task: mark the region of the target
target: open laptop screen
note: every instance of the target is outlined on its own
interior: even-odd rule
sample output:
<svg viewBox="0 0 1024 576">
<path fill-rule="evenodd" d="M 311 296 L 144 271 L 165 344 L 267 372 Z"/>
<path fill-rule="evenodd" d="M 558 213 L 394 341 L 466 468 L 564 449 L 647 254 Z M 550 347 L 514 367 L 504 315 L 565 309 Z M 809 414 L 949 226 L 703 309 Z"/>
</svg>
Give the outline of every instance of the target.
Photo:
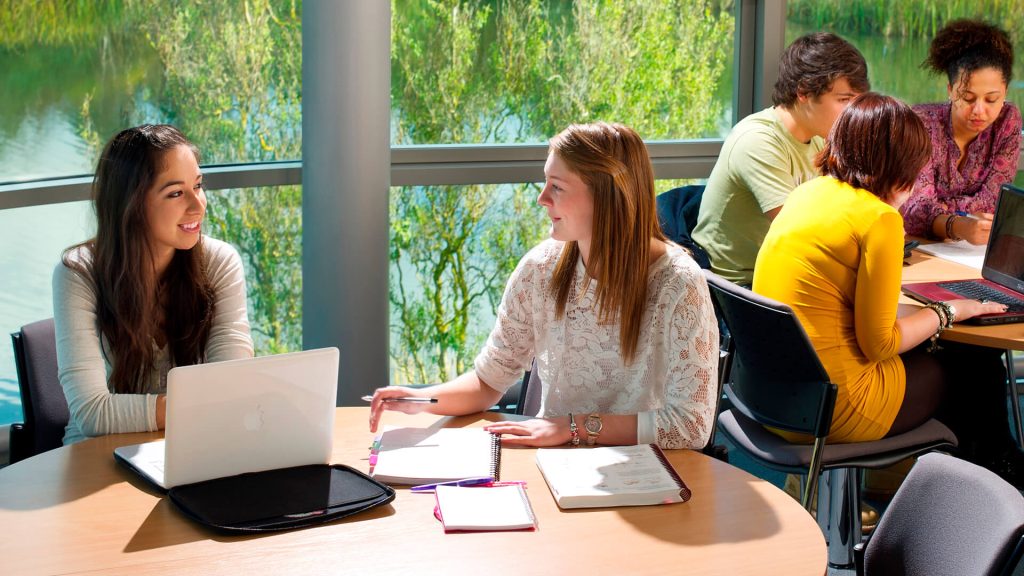
<svg viewBox="0 0 1024 576">
<path fill-rule="evenodd" d="M 994 218 L 993 227 L 983 269 L 983 277 L 1020 292 L 1024 292 L 1024 190 L 1010 185 L 1003 185 Z"/>
</svg>

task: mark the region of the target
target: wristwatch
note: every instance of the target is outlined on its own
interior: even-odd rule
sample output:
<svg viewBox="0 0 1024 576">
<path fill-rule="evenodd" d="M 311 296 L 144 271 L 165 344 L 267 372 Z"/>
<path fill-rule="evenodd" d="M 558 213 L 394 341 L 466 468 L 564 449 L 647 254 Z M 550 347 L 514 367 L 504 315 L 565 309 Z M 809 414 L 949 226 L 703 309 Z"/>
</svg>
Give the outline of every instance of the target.
<svg viewBox="0 0 1024 576">
<path fill-rule="evenodd" d="M 598 437 L 603 428 L 603 423 L 599 414 L 589 414 L 586 418 L 584 425 L 587 435 L 586 443 L 589 447 L 595 445 Z"/>
</svg>

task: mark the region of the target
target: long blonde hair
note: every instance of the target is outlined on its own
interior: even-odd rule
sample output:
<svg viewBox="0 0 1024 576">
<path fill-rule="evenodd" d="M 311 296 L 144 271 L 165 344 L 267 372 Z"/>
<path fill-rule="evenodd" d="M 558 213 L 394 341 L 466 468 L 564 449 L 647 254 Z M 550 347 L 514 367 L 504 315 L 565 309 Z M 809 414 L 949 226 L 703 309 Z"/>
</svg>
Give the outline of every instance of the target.
<svg viewBox="0 0 1024 576">
<path fill-rule="evenodd" d="M 592 278 L 596 283 L 596 304 L 599 322 L 611 322 L 617 319 L 620 327 L 620 348 L 626 364 L 632 363 L 638 343 L 647 293 L 648 268 L 651 260 L 651 239 L 665 240 L 657 220 L 653 170 L 645 144 L 637 133 L 623 124 L 597 122 L 589 124 L 573 124 L 550 140 L 549 147 L 587 186 L 593 197 L 594 206 L 592 238 L 584 291 Z M 564 246 L 553 274 L 551 289 L 556 299 L 556 315 L 563 315 L 572 290 L 576 263 L 581 256 L 577 242 L 571 241 Z"/>
</svg>

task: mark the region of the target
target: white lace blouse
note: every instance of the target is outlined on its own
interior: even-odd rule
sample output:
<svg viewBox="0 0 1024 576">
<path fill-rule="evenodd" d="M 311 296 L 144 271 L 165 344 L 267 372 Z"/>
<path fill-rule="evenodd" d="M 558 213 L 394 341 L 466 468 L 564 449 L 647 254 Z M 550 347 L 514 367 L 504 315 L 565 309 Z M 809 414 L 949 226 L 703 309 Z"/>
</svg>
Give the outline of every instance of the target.
<svg viewBox="0 0 1024 576">
<path fill-rule="evenodd" d="M 562 317 L 555 315 L 555 298 L 548 287 L 564 243 L 547 239 L 526 254 L 510 277 L 498 311 L 496 324 L 474 365 L 480 379 L 495 390 L 504 391 L 520 379 L 535 357 L 543 388 L 539 417 L 554 417 L 572 413 L 638 414 L 638 443 L 655 442 L 664 448 L 699 448 L 705 446 L 711 430 L 718 355 L 718 328 L 705 278 L 697 265 L 681 247 L 671 245 L 666 254 L 653 263 L 648 274 L 649 290 L 633 364 L 624 365 L 620 350 L 618 322 L 600 324 L 595 309 L 595 281 L 581 294 L 585 270 L 581 260 L 577 263 L 574 289 Z"/>
</svg>

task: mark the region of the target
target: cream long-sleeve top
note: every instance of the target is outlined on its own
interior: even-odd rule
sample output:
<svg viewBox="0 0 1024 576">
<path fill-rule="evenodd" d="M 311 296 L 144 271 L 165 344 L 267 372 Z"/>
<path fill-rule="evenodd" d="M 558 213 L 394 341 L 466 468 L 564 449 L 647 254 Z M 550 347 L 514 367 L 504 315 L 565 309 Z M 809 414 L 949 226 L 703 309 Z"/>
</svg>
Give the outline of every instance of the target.
<svg viewBox="0 0 1024 576">
<path fill-rule="evenodd" d="M 118 394 L 110 391 L 108 384 L 112 366 L 106 339 L 101 334 L 97 321 L 97 300 L 92 280 L 67 267 L 62 262 L 57 264 L 53 277 L 53 294 L 59 378 L 68 402 L 70 418 L 64 437 L 64 445 L 99 435 L 157 430 L 156 413 L 157 396 L 166 392 L 166 373 L 173 367 L 167 346 L 160 348 L 153 344 L 156 352 L 155 364 L 144 382 L 144 394 Z M 215 292 L 214 317 L 205 351 L 207 362 L 253 357 L 253 346 L 248 323 L 244 271 L 239 253 L 229 244 L 204 236 L 202 241 L 208 274 Z M 69 252 L 70 259 L 80 263 L 91 272 L 92 266 L 91 254 L 85 247 Z"/>
<path fill-rule="evenodd" d="M 543 389 L 539 417 L 552 417 L 576 413 L 637 414 L 638 443 L 657 443 L 664 448 L 701 448 L 707 442 L 712 425 L 718 366 L 718 329 L 705 277 L 693 259 L 681 248 L 673 245 L 648 268 L 648 293 L 633 363 L 625 365 L 619 343 L 619 322 L 601 323 L 596 312 L 595 280 L 583 291 L 585 268 L 581 260 L 577 262 L 574 285 L 563 316 L 556 315 L 550 281 L 564 243 L 548 239 L 529 251 L 510 278 L 498 311 L 496 325 L 475 362 L 476 373 L 488 386 L 504 392 L 521 377 L 535 356 Z"/>
</svg>

